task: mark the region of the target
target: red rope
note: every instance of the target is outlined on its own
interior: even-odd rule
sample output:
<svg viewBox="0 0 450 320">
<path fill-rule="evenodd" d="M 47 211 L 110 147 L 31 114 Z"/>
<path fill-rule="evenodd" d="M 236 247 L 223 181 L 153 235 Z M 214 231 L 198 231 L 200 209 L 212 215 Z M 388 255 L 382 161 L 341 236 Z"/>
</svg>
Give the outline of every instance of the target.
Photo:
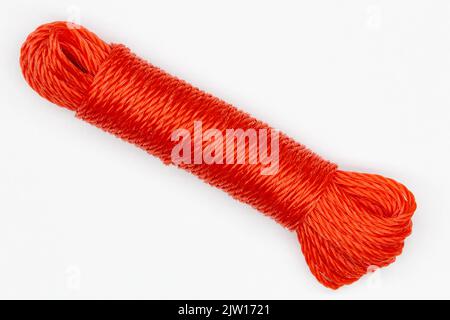
<svg viewBox="0 0 450 320">
<path fill-rule="evenodd" d="M 284 134 L 279 134 L 279 167 L 275 175 L 261 175 L 262 164 L 192 164 L 182 163 L 178 165 L 212 185 L 222 189 L 235 198 L 256 208 L 289 229 L 296 231 L 308 265 L 319 281 L 328 287 L 335 288 L 351 283 L 361 277 L 372 266 L 382 267 L 392 263 L 402 250 L 404 240 L 411 232 L 411 217 L 416 207 L 413 195 L 401 184 L 391 179 L 376 175 L 341 171 L 333 164 L 322 159 Z M 215 128 L 224 133 L 228 129 L 264 129 L 271 133 L 276 132 L 272 128 L 230 105 L 168 74 L 135 56 L 123 45 L 107 45 L 94 34 L 81 27 L 74 28 L 64 22 L 56 22 L 41 26 L 29 35 L 21 50 L 20 62 L 25 79 L 43 98 L 74 111 L 78 117 L 135 144 L 168 164 L 172 162 L 171 153 L 176 143 L 170 137 L 176 129 L 184 128 L 193 134 L 195 121 L 201 121 L 204 130 Z"/>
</svg>

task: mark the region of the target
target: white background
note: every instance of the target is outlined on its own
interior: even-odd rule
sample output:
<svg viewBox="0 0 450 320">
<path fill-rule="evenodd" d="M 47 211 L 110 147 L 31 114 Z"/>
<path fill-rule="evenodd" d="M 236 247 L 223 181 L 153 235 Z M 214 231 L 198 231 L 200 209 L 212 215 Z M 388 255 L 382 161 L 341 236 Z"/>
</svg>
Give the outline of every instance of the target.
<svg viewBox="0 0 450 320">
<path fill-rule="evenodd" d="M 446 1 L 260 1 L 15 1 L 2 1 L 0 18 L 0 298 L 242 298 L 255 299 L 450 298 L 450 123 L 450 4 Z M 342 169 L 381 173 L 405 183 L 415 194 L 418 204 L 412 236 L 407 239 L 404 252 L 394 264 L 337 291 L 329 290 L 317 282 L 305 264 L 296 236 L 254 210 L 182 171 L 167 166 L 139 149 L 74 118 L 72 113 L 43 100 L 23 80 L 19 66 L 19 49 L 27 35 L 42 23 L 68 19 L 78 21 L 107 41 L 127 44 L 133 51 L 170 72 L 230 102 L 282 130 L 323 156 L 339 164 Z"/>
</svg>

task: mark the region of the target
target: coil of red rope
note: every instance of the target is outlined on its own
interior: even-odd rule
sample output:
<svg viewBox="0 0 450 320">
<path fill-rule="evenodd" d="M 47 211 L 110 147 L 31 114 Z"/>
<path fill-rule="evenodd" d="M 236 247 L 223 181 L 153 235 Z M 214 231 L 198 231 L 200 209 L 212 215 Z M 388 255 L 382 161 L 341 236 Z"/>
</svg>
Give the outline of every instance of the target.
<svg viewBox="0 0 450 320">
<path fill-rule="evenodd" d="M 181 162 L 175 164 L 271 217 L 287 228 L 297 233 L 305 258 L 313 274 L 323 285 L 334 289 L 357 280 L 373 266 L 382 267 L 392 263 L 402 250 L 405 238 L 411 233 L 412 224 L 411 219 L 416 207 L 413 194 L 403 185 L 391 179 L 379 175 L 341 171 L 336 165 L 321 158 L 282 133 L 277 138 L 278 164 L 274 174 L 261 174 L 262 164 L 216 161 L 211 163 Z M 24 77 L 31 87 L 43 97 L 56 104 L 74 111 L 78 117 L 140 147 L 168 164 L 173 163 L 173 150 L 177 143 L 172 134 L 181 128 L 188 134 L 195 134 L 196 123 L 201 123 L 202 129 L 225 133 L 228 129 L 276 132 L 271 127 L 230 105 L 168 74 L 134 55 L 123 45 L 107 44 L 91 32 L 80 26 L 74 26 L 61 21 L 40 26 L 29 35 L 21 49 L 20 63 Z M 251 151 L 257 147 L 247 141 L 245 145 L 248 149 L 244 160 L 249 160 Z M 212 154 L 213 160 L 218 160 L 216 139 Z M 195 152 L 196 147 L 188 146 L 186 150 Z M 202 140 L 200 148 L 208 144 Z M 271 135 L 270 141 L 275 141 L 275 136 Z"/>
</svg>

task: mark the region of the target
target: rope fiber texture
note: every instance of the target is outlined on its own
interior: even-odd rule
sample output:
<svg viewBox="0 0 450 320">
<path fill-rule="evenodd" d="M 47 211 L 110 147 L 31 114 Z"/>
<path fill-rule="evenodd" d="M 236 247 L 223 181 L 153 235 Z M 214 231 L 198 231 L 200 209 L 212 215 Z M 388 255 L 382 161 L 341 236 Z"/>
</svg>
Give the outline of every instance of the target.
<svg viewBox="0 0 450 320">
<path fill-rule="evenodd" d="M 296 232 L 306 261 L 315 277 L 325 286 L 335 289 L 355 281 L 368 272 L 371 267 L 382 267 L 392 263 L 402 250 L 405 238 L 411 233 L 412 224 L 411 219 L 416 206 L 413 194 L 403 185 L 391 179 L 379 175 L 342 171 L 334 164 L 324 160 L 282 133 L 279 137 L 279 169 L 275 175 L 261 175 L 261 165 L 223 164 L 178 164 L 184 169 L 271 217 L 288 229 Z M 77 117 L 138 146 L 167 164 L 171 164 L 171 152 L 175 144 L 170 135 L 179 127 L 192 131 L 194 121 L 202 121 L 203 129 L 214 128 L 224 131 L 230 128 L 275 130 L 259 120 L 167 73 L 132 54 L 125 46 L 106 43 L 85 28 L 62 22 L 44 24 L 30 34 L 21 48 L 20 63 L 24 77 L 30 86 L 43 97 L 56 104 L 74 111 Z"/>
</svg>

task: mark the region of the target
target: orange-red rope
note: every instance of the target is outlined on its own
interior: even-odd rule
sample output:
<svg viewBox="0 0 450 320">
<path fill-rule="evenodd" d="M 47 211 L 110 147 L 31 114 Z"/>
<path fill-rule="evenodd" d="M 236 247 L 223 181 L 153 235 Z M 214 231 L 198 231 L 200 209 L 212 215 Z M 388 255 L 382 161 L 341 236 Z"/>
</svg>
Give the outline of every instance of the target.
<svg viewBox="0 0 450 320">
<path fill-rule="evenodd" d="M 178 164 L 212 185 L 224 190 L 235 198 L 256 208 L 291 230 L 296 231 L 308 265 L 319 281 L 328 287 L 335 288 L 351 283 L 364 275 L 371 266 L 381 267 L 390 264 L 402 251 L 404 239 L 411 233 L 411 217 L 416 207 L 413 195 L 400 183 L 378 175 L 341 171 L 336 165 L 324 160 L 285 135 L 279 134 L 279 169 L 275 175 L 261 175 L 260 165 L 224 164 Z M 22 46 L 20 61 L 25 80 L 43 97 L 56 104 L 74 111 L 78 117 L 139 146 L 167 163 L 171 163 L 171 152 L 174 146 L 171 136 L 175 129 L 184 128 L 192 132 L 194 121 L 202 121 L 203 129 L 214 128 L 224 131 L 231 128 L 242 129 L 273 129 L 232 106 L 168 74 L 135 56 L 124 46 L 107 44 L 83 27 L 74 28 L 63 21 L 42 25 L 30 35 Z"/>
</svg>

